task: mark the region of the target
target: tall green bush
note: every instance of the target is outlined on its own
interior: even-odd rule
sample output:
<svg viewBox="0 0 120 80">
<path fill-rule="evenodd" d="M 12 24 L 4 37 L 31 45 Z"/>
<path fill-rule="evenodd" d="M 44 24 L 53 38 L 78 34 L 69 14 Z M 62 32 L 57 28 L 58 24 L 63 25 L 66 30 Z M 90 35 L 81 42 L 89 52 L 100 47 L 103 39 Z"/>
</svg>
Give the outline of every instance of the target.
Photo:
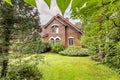
<svg viewBox="0 0 120 80">
<path fill-rule="evenodd" d="M 52 48 L 52 52 L 59 53 L 57 52 L 63 51 L 65 47 L 64 46 L 62 43 L 57 43 L 53 45 Z"/>
<path fill-rule="evenodd" d="M 19 51 L 23 53 L 43 53 L 51 50 L 51 44 L 47 42 L 42 42 L 39 40 L 37 41 L 33 41 L 26 43 L 21 43 L 23 42 L 16 43 L 11 46 L 11 50 L 15 51 Z"/>
<path fill-rule="evenodd" d="M 110 67 L 115 69 L 116 71 L 120 73 L 120 43 L 119 41 L 116 45 L 116 46 L 113 47 L 115 48 L 111 48 L 108 53 L 107 55 L 106 53 L 106 56 L 103 62 L 104 63 Z"/>
<path fill-rule="evenodd" d="M 38 68 L 37 66 L 41 61 L 42 57 L 39 55 L 34 55 L 36 56 L 32 56 L 29 58 L 20 60 L 16 60 L 14 63 L 15 64 L 9 64 L 8 72 L 6 78 L 2 80 L 41 80 L 42 76 L 42 74 Z"/>
</svg>

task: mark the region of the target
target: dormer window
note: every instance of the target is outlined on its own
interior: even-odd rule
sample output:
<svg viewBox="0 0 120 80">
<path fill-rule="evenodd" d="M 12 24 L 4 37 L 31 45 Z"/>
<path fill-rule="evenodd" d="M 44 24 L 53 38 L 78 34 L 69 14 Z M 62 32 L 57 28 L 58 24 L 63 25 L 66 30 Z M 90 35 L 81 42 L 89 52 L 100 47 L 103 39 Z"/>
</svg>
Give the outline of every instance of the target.
<svg viewBox="0 0 120 80">
<path fill-rule="evenodd" d="M 52 33 L 59 33 L 59 29 L 57 25 L 53 25 L 51 29 Z"/>
</svg>

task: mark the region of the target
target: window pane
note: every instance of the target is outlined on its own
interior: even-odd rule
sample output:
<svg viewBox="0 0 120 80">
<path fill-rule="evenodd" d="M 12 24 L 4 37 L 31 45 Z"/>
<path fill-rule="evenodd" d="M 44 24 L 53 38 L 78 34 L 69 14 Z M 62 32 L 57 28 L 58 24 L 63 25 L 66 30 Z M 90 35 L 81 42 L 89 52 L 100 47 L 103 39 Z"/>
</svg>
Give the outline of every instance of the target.
<svg viewBox="0 0 120 80">
<path fill-rule="evenodd" d="M 57 38 L 56 41 L 56 43 L 60 42 L 59 38 Z"/>
<path fill-rule="evenodd" d="M 72 46 L 73 44 L 73 38 L 69 38 L 69 45 Z"/>
<path fill-rule="evenodd" d="M 59 33 L 59 29 L 57 25 L 56 28 L 56 33 Z"/>
<path fill-rule="evenodd" d="M 53 46 L 54 42 L 54 39 L 51 39 L 51 43 Z"/>
<path fill-rule="evenodd" d="M 53 25 L 52 29 L 52 33 L 54 33 L 55 32 L 54 27 Z"/>
</svg>

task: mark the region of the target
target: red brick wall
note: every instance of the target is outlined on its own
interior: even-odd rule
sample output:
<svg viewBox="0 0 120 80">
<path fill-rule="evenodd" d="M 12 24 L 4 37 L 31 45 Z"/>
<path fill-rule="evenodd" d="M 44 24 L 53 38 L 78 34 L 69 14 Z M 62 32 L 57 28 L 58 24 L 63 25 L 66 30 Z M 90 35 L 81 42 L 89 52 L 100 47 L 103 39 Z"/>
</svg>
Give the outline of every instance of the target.
<svg viewBox="0 0 120 80">
<path fill-rule="evenodd" d="M 79 42 L 78 44 L 77 40 L 80 39 L 81 35 L 78 31 L 71 26 L 69 24 L 67 27 L 56 20 L 52 20 L 54 21 L 50 23 L 47 27 L 46 29 L 45 27 L 45 31 L 44 34 L 48 34 L 48 36 L 42 39 L 45 41 L 49 41 L 50 37 L 54 37 L 54 38 L 58 36 L 61 38 L 61 42 L 66 46 L 64 47 L 69 47 L 68 44 L 68 38 L 71 37 L 75 37 L 73 38 L 74 42 L 73 41 L 74 45 L 75 46 L 79 46 Z M 52 33 L 51 28 L 53 24 L 58 24 L 59 32 L 60 33 Z M 66 27 L 66 28 L 65 29 L 65 27 Z M 65 37 L 66 37 L 66 38 L 65 39 Z"/>
<path fill-rule="evenodd" d="M 68 26 L 67 29 L 67 44 L 68 42 L 69 37 L 73 37 L 73 42 L 74 46 L 80 46 L 79 42 L 77 41 L 80 39 L 81 35 L 77 30 L 70 26 Z M 68 44 L 67 47 L 69 47 Z"/>
<path fill-rule="evenodd" d="M 49 27 L 45 28 L 45 33 L 44 31 L 45 34 L 48 33 L 48 37 L 46 37 L 42 40 L 46 41 L 49 41 L 50 37 L 54 37 L 54 38 L 58 36 L 61 38 L 61 41 L 64 45 L 65 43 L 65 29 L 64 25 L 59 22 L 55 20 L 49 25 L 47 26 Z M 60 33 L 52 33 L 51 28 L 53 24 L 58 24 L 59 32 Z"/>
</svg>

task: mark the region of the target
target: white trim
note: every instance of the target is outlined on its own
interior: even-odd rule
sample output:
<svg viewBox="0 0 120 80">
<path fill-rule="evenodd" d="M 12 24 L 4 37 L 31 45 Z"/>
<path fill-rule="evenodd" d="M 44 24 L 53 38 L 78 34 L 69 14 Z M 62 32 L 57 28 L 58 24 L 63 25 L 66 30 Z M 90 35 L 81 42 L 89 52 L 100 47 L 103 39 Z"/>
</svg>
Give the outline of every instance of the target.
<svg viewBox="0 0 120 80">
<path fill-rule="evenodd" d="M 52 39 L 56 40 L 55 39 L 57 38 L 51 37 L 50 36 L 49 41 Z"/>
<path fill-rule="evenodd" d="M 69 38 L 68 36 L 68 40 L 70 38 L 75 38 L 71 36 Z"/>
<path fill-rule="evenodd" d="M 56 30 L 57 35 L 59 32 L 59 27 L 57 25 Z"/>
<path fill-rule="evenodd" d="M 74 46 L 74 37 L 68 37 L 68 46 L 70 47 Z M 69 45 L 69 39 L 72 38 L 73 40 L 73 45 Z"/>
<path fill-rule="evenodd" d="M 61 39 L 58 35 L 56 38 L 55 36 L 55 41 L 58 37 L 60 41 Z"/>
<path fill-rule="evenodd" d="M 55 26 L 59 26 L 59 24 L 54 24 L 52 25 L 51 26 L 51 27 L 57 25 Z"/>
</svg>

